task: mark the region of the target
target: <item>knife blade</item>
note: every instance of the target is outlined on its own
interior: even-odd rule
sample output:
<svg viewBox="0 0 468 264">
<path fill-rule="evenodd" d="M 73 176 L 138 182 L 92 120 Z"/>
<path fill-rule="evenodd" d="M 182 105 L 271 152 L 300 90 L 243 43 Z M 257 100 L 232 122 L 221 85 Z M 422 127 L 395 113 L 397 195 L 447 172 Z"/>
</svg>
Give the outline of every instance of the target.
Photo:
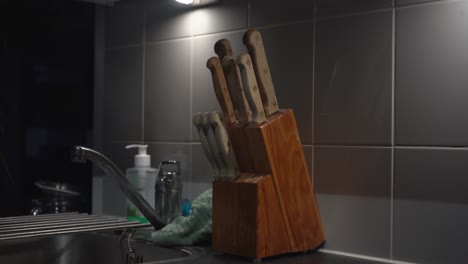
<svg viewBox="0 0 468 264">
<path fill-rule="evenodd" d="M 222 177 L 227 174 L 227 168 L 223 161 L 222 156 L 215 137 L 214 131 L 209 121 L 209 113 L 205 112 L 202 116 L 202 121 L 201 121 L 203 129 L 207 137 L 207 141 L 213 155 L 213 157 L 219 169 L 219 176 Z"/>
<path fill-rule="evenodd" d="M 219 149 L 224 162 L 226 165 L 227 172 L 226 175 L 221 175 L 221 179 L 228 180 L 233 180 L 239 176 L 239 170 L 235 155 L 232 146 L 225 126 L 222 120 L 222 114 L 218 112 L 209 112 L 209 121 L 213 127 L 216 140 Z"/>
<path fill-rule="evenodd" d="M 266 115 L 269 116 L 279 110 L 279 108 L 269 67 L 264 48 L 262 39 L 260 33 L 254 29 L 250 29 L 244 34 L 243 39 L 243 43 L 247 48 L 252 59 L 253 64 L 256 77 Z"/>
<path fill-rule="evenodd" d="M 206 66 L 210 70 L 212 77 L 215 94 L 219 103 L 224 114 L 224 120 L 228 125 L 236 122 L 237 121 L 228 88 L 220 60 L 216 57 L 211 57 L 213 58 L 208 59 Z"/>
<path fill-rule="evenodd" d="M 257 125 L 262 123 L 266 121 L 266 117 L 264 108 L 259 91 L 254 71 L 251 60 L 249 54 L 244 53 L 237 56 L 237 64 L 239 67 L 245 94 L 252 112 L 252 124 Z"/>
<path fill-rule="evenodd" d="M 196 128 L 197 128 L 201 143 L 202 148 L 211 166 L 212 170 L 213 179 L 218 179 L 220 176 L 220 171 L 217 163 L 214 157 L 214 153 L 213 153 L 209 144 L 208 141 L 206 134 L 204 131 L 202 122 L 203 116 L 204 115 L 200 112 L 193 116 L 192 121 Z"/>
<path fill-rule="evenodd" d="M 251 111 L 246 98 L 244 92 L 240 75 L 239 69 L 233 56 L 226 55 L 222 61 L 222 66 L 225 73 L 229 91 L 234 107 L 235 112 L 238 119 L 238 125 L 242 126 L 248 124 L 251 120 Z"/>
<path fill-rule="evenodd" d="M 231 45 L 228 39 L 220 39 L 215 43 L 214 50 L 215 52 L 218 56 L 221 62 L 223 60 L 225 56 L 233 56 L 232 46 Z"/>
</svg>

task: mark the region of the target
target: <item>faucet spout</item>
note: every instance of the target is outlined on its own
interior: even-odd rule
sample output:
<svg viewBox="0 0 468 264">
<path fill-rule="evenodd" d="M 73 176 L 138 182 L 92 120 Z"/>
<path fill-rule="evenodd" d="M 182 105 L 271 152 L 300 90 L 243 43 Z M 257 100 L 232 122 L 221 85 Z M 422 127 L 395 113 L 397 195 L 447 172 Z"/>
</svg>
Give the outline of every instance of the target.
<svg viewBox="0 0 468 264">
<path fill-rule="evenodd" d="M 110 160 L 102 154 L 92 149 L 80 146 L 74 146 L 72 150 L 72 161 L 83 163 L 89 160 L 93 162 L 107 174 L 112 176 L 117 181 L 118 185 L 127 197 L 139 210 L 143 215 L 152 225 L 157 230 L 162 228 L 166 225 L 158 216 L 154 210 L 144 198 L 139 193 L 129 180 L 126 178 L 124 173 Z"/>
</svg>

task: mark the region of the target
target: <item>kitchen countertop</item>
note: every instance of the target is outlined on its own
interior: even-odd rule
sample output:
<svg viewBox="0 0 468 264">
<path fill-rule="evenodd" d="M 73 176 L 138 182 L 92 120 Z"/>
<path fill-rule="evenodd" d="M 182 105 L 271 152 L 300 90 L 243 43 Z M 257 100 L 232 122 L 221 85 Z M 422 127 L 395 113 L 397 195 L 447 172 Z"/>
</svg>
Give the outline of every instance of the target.
<svg viewBox="0 0 468 264">
<path fill-rule="evenodd" d="M 313 250 L 311 250 L 304 253 L 290 253 L 271 257 L 263 258 L 260 263 L 269 264 L 365 264 L 388 263 L 374 260 L 370 260 L 348 256 L 340 255 Z M 212 249 L 211 242 L 207 241 L 187 247 L 192 247 L 202 249 L 205 253 L 197 257 L 180 261 L 174 263 L 185 264 L 242 264 L 255 263 L 252 258 L 237 256 L 218 252 Z"/>
<path fill-rule="evenodd" d="M 299 253 L 292 253 L 263 259 L 260 263 L 271 264 L 336 264 L 362 264 L 383 263 L 375 261 L 356 258 L 321 252 L 316 250 L 315 252 Z M 206 252 L 205 254 L 197 258 L 188 261 L 184 261 L 184 263 L 202 264 L 202 263 L 215 264 L 231 264 L 254 263 L 251 258 L 241 257 L 215 252 L 207 245 L 205 246 L 201 246 Z"/>
</svg>

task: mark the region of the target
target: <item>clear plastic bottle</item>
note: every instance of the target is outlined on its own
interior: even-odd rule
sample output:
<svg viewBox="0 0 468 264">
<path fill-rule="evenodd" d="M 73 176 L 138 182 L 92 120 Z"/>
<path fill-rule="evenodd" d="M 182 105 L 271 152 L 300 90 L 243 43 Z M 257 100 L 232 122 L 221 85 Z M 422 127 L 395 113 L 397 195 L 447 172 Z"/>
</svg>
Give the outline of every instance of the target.
<svg viewBox="0 0 468 264">
<path fill-rule="evenodd" d="M 150 155 L 147 154 L 147 145 L 127 145 L 126 149 L 134 148 L 138 148 L 138 154 L 134 157 L 135 167 L 127 169 L 126 174 L 127 178 L 138 192 L 151 206 L 153 209 L 155 206 L 155 195 L 153 186 L 155 185 L 158 173 L 158 169 L 152 168 Z M 134 205 L 129 201 L 127 201 L 127 219 L 131 221 L 137 220 L 143 223 L 147 223 L 148 221 Z"/>
</svg>

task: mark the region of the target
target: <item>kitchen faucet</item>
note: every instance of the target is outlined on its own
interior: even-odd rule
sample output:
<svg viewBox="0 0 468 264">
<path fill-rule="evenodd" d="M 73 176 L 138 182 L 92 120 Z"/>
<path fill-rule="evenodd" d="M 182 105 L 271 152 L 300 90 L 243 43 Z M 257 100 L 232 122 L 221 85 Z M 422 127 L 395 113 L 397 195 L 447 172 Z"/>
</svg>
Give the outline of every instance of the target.
<svg viewBox="0 0 468 264">
<path fill-rule="evenodd" d="M 109 159 L 102 154 L 92 149 L 80 146 L 74 146 L 72 150 L 72 161 L 84 163 L 88 160 L 92 161 L 106 173 L 112 176 L 117 182 L 120 188 L 131 202 L 136 206 L 142 214 L 152 225 L 157 231 L 165 226 L 164 221 L 159 217 L 151 206 L 139 193 L 130 181 L 126 177 L 124 173 Z"/>
</svg>

